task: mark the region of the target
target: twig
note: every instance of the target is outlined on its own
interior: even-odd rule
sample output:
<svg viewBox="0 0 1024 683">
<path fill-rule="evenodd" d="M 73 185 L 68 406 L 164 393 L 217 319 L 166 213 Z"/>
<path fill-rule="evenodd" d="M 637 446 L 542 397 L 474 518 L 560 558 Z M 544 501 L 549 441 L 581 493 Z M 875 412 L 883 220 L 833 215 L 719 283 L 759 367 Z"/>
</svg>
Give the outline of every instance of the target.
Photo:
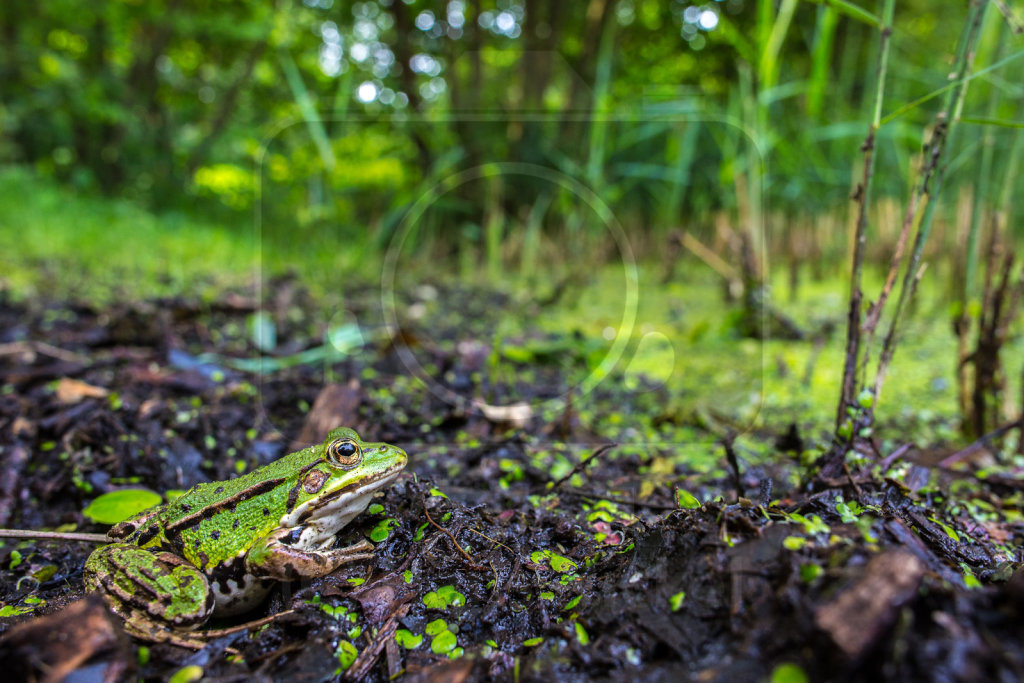
<svg viewBox="0 0 1024 683">
<path fill-rule="evenodd" d="M 863 293 L 862 284 L 872 180 L 874 175 L 876 136 L 881 124 L 881 110 L 884 98 L 895 3 L 891 0 L 884 2 L 880 30 L 879 61 L 876 83 L 872 121 L 861 149 L 864 155 L 864 164 L 861 181 L 854 194 L 854 199 L 857 203 L 857 217 L 853 253 L 844 365 L 840 398 L 837 409 L 836 430 L 847 420 L 847 408 L 854 405 L 861 357 L 867 357 L 867 349 L 862 349 L 861 324 Z M 835 449 L 837 456 L 840 449 Z"/>
<path fill-rule="evenodd" d="M 550 490 L 555 490 L 563 483 L 584 469 L 594 460 L 618 445 L 617 442 L 603 445 L 593 452 L 590 457 L 577 463 L 570 472 L 550 486 Z"/>
<path fill-rule="evenodd" d="M 246 630 L 260 627 L 273 622 L 280 618 L 295 613 L 294 608 L 276 613 L 260 619 L 254 620 L 240 625 L 221 629 L 197 631 L 193 635 L 198 635 L 207 638 L 214 639 Z"/>
<path fill-rule="evenodd" d="M 110 539 L 104 534 L 69 532 L 56 532 L 32 530 L 10 529 L 0 529 L 0 538 L 12 538 L 35 539 L 43 540 L 46 539 L 79 541 L 97 543 L 109 543 Z"/>
<path fill-rule="evenodd" d="M 891 464 L 908 452 L 913 445 L 910 443 L 905 443 L 896 449 L 882 460 L 879 464 L 882 471 L 887 471 Z"/>
<path fill-rule="evenodd" d="M 363 680 L 379 658 L 388 641 L 390 641 L 397 629 L 399 620 L 407 614 L 410 608 L 409 604 L 403 604 L 392 614 L 377 633 L 370 645 L 360 653 L 353 664 L 344 675 L 345 680 Z"/>
<path fill-rule="evenodd" d="M 38 353 L 70 363 L 88 363 L 88 357 L 43 342 L 35 341 L 19 341 L 0 344 L 0 355 L 8 355 L 27 352 Z"/>
<path fill-rule="evenodd" d="M 860 501 L 863 497 L 863 493 L 859 485 L 855 480 L 849 468 L 848 463 L 844 460 L 843 464 L 843 468 L 851 485 L 854 489 Z"/>
<path fill-rule="evenodd" d="M 425 497 L 421 495 L 421 502 L 423 506 L 424 515 L 430 524 L 448 536 L 452 542 L 456 550 L 463 556 L 473 569 L 480 570 L 485 570 L 488 568 L 475 562 L 471 556 L 462 548 L 453 534 L 446 528 L 441 526 L 433 520 L 427 509 Z"/>
<path fill-rule="evenodd" d="M 494 539 L 493 539 L 479 531 L 470 527 L 468 530 L 484 538 L 494 544 L 502 547 L 514 554 L 515 552 L 512 548 Z"/>
<path fill-rule="evenodd" d="M 742 483 L 742 478 L 737 456 L 733 446 L 735 438 L 735 434 L 729 434 L 723 440 L 723 444 L 730 467 L 732 471 L 737 498 L 738 499 L 744 495 L 744 489 Z"/>
<path fill-rule="evenodd" d="M 945 458 L 937 464 L 940 467 L 945 468 L 955 463 L 965 459 L 977 452 L 989 446 L 993 440 L 998 438 L 1018 427 L 1024 426 L 1024 416 L 1003 425 L 979 438 L 968 446 Z"/>
</svg>

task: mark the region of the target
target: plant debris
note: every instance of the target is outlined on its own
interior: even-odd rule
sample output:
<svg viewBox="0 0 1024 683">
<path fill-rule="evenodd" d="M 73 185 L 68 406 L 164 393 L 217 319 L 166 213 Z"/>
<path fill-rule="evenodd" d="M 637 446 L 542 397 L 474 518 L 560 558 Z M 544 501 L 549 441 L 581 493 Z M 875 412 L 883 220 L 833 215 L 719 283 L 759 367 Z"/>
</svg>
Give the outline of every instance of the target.
<svg viewBox="0 0 1024 683">
<path fill-rule="evenodd" d="M 17 528 L 106 531 L 84 512 L 89 503 L 108 491 L 144 488 L 162 495 L 203 481 L 229 478 L 275 459 L 342 423 L 411 453 L 406 475 L 342 532 L 339 544 L 367 536 L 376 543 L 375 557 L 311 582 L 279 585 L 249 620 L 278 614 L 252 629 L 231 628 L 243 620 L 216 622 L 202 651 L 128 642 L 92 596 L 83 595 L 82 567 L 93 545 L 75 541 L 4 540 L 0 552 L 0 660 L 31 679 L 98 665 L 112 677 L 166 678 L 184 669 L 210 677 L 308 677 L 384 681 L 398 675 L 480 680 L 486 677 L 749 680 L 798 669 L 811 679 L 983 679 L 1024 678 L 1021 486 L 1011 470 L 993 471 L 990 478 L 939 468 L 903 449 L 886 462 L 853 463 L 845 476 L 815 479 L 814 463 L 799 460 L 811 438 L 789 423 L 726 439 L 666 411 L 660 390 L 626 396 L 612 383 L 600 383 L 586 398 L 572 394 L 573 364 L 554 366 L 541 355 L 523 356 L 532 381 L 499 383 L 481 376 L 480 336 L 452 325 L 425 335 L 411 326 L 402 333 L 445 383 L 438 389 L 411 377 L 394 343 L 370 343 L 319 362 L 286 360 L 320 347 L 327 330 L 313 318 L 287 312 L 278 317 L 272 372 L 239 369 L 265 352 L 251 335 L 254 304 L 211 306 L 165 299 L 110 313 L 70 305 L 0 307 L 0 522 Z M 469 293 L 453 292 L 448 307 L 486 311 Z M 369 305 L 361 310 L 364 339 L 379 339 Z M 629 429 L 664 430 L 640 447 Z M 82 645 L 71 653 L 62 637 Z"/>
</svg>

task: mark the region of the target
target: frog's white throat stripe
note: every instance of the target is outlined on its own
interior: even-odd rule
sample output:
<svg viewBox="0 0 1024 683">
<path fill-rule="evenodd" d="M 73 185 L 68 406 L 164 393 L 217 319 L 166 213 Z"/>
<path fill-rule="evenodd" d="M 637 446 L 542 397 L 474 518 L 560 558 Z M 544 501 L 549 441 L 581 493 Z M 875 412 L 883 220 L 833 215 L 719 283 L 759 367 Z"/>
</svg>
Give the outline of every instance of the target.
<svg viewBox="0 0 1024 683">
<path fill-rule="evenodd" d="M 327 500 L 314 498 L 299 505 L 291 511 L 282 516 L 280 523 L 283 528 L 304 527 L 299 537 L 292 545 L 300 549 L 307 550 L 324 549 L 334 542 L 335 534 L 366 508 L 375 492 L 387 486 L 401 473 L 401 468 L 385 475 L 370 483 L 360 482 L 359 486 L 347 491 L 343 490 L 336 496 Z"/>
</svg>

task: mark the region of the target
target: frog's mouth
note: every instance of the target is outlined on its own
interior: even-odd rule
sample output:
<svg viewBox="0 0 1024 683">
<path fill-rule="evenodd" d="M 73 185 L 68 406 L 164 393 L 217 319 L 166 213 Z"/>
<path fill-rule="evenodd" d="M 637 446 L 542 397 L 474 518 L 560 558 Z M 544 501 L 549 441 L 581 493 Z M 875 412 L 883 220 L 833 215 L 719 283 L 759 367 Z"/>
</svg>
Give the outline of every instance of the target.
<svg viewBox="0 0 1024 683">
<path fill-rule="evenodd" d="M 299 505 L 281 518 L 281 526 L 301 530 L 297 538 L 291 545 L 305 549 L 323 549 L 333 543 L 335 535 L 366 508 L 374 493 L 386 487 L 396 479 L 404 468 L 405 462 L 401 462 L 386 470 L 333 491 L 326 492 L 322 495 Z"/>
</svg>

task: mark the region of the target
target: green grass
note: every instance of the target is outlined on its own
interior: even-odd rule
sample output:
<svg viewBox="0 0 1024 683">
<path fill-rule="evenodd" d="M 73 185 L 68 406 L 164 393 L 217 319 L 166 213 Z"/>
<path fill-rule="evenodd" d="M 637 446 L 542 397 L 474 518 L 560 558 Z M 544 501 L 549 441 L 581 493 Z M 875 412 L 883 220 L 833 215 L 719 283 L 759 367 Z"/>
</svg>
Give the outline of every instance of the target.
<svg viewBox="0 0 1024 683">
<path fill-rule="evenodd" d="M 340 273 L 373 276 L 380 268 L 364 267 L 368 258 L 364 245 L 321 237 L 276 234 L 275 239 L 263 238 L 256 217 L 240 215 L 229 224 L 182 213 L 155 215 L 128 201 L 78 194 L 18 167 L 0 167 L 0 286 L 17 299 L 36 295 L 97 303 L 183 294 L 212 298 L 228 287 L 246 286 L 288 269 L 301 273 L 310 284 L 330 287 Z"/>
<path fill-rule="evenodd" d="M 18 168 L 0 169 L 0 283 L 13 298 L 69 298 L 101 305 L 110 301 L 181 295 L 214 299 L 227 288 L 247 286 L 274 273 L 292 269 L 315 295 L 343 293 L 347 282 L 378 283 L 382 259 L 370 251 L 369 240 L 343 241 L 322 233 L 320 239 L 260 240 L 251 222 L 229 226 L 182 215 L 155 215 L 125 201 L 80 196 Z M 657 266 L 640 266 L 637 319 L 620 359 L 600 381 L 638 389 L 637 377 L 644 376 L 665 388 L 653 407 L 675 415 L 727 415 L 738 426 L 779 428 L 790 420 L 824 433 L 831 428 L 841 376 L 846 280 L 844 268 L 831 268 L 831 279 L 804 282 L 795 301 L 779 304 L 809 329 L 830 320 L 836 328 L 813 364 L 808 363 L 815 351 L 813 342 L 761 341 L 740 338 L 733 327 L 735 312 L 722 302 L 718 278 L 698 264 L 686 270 L 683 278 L 664 285 Z M 893 438 L 953 439 L 956 418 L 955 345 L 950 326 L 942 278 L 938 274 L 926 278 L 876 411 L 882 424 L 900 425 Z M 523 330 L 540 328 L 558 334 L 578 332 L 597 356 L 606 353 L 621 330 L 625 300 L 622 269 L 610 265 L 590 275 L 589 281 L 553 306 L 530 309 L 535 293 L 524 285 L 518 299 L 522 309 L 508 312 L 491 342 L 513 344 Z M 399 271 L 399 287 L 411 287 L 422 281 L 459 279 L 452 270 L 409 253 Z M 1018 335 L 1005 351 L 1012 388 L 1024 362 L 1024 341 Z M 867 271 L 865 287 L 869 297 L 876 293 L 881 274 Z M 653 410 L 649 396 L 622 410 Z M 773 276 L 777 291 L 784 291 L 784 272 Z M 514 382 L 515 367 L 507 377 Z"/>
</svg>

